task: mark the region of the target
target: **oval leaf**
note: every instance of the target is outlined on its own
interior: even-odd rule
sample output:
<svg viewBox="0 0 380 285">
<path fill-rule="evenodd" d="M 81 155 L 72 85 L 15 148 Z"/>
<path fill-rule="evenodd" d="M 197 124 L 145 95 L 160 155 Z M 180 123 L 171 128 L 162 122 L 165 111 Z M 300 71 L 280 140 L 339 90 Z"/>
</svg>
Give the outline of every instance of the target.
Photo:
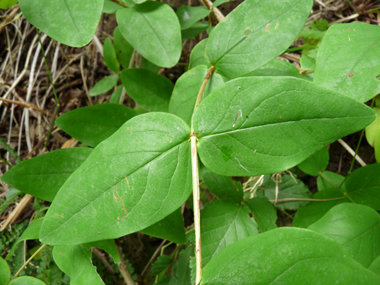
<svg viewBox="0 0 380 285">
<path fill-rule="evenodd" d="M 246 237 L 258 234 L 257 225 L 254 219 L 249 217 L 249 210 L 247 206 L 227 201 L 219 200 L 214 201 L 214 202 L 206 204 L 201 213 L 201 226 L 202 248 L 202 262 L 204 266 L 219 252 L 231 244 Z"/>
<path fill-rule="evenodd" d="M 6 261 L 1 257 L 0 258 L 0 285 L 7 285 L 10 279 L 11 274 L 10 269 Z"/>
<path fill-rule="evenodd" d="M 119 27 L 116 27 L 113 34 L 114 38 L 114 42 L 113 42 L 115 49 L 116 54 L 120 63 L 124 68 L 128 68 L 130 63 L 134 48 L 132 46 L 122 35 Z"/>
<path fill-rule="evenodd" d="M 108 68 L 114 72 L 117 73 L 121 72 L 120 71 L 120 67 L 119 63 L 117 59 L 116 52 L 113 44 L 110 38 L 107 38 L 104 43 L 103 47 L 104 59 Z"/>
<path fill-rule="evenodd" d="M 206 57 L 205 52 L 206 47 L 208 38 L 206 38 L 199 42 L 192 50 L 190 54 L 189 70 L 199 65 L 205 65 L 209 67 L 209 64 Z"/>
<path fill-rule="evenodd" d="M 298 166 L 304 173 L 315 176 L 318 176 L 320 172 L 324 171 L 326 168 L 329 162 L 329 152 L 326 147 L 325 147 L 315 153 L 299 164 L 298 165 Z"/>
<path fill-rule="evenodd" d="M 246 0 L 227 16 L 225 20 L 218 24 L 212 32 L 207 43 L 206 53 L 210 63 L 215 66 L 219 73 L 224 76 L 231 78 L 235 78 L 254 70 L 281 54 L 293 43 L 301 31 L 312 8 L 313 1 L 309 0 L 291 0 L 287 1 L 269 0 L 265 1 L 255 0 Z"/>
<path fill-rule="evenodd" d="M 119 77 L 117 76 L 119 75 L 111 75 L 102 79 L 95 84 L 93 88 L 89 91 L 90 96 L 96 96 L 109 91 L 110 90 L 116 85 Z"/>
<path fill-rule="evenodd" d="M 365 267 L 368 268 L 371 264 L 380 254 L 380 245 L 378 241 L 380 240 L 380 215 L 370 207 L 356 204 L 345 203 L 336 206 L 331 209 L 320 219 L 315 223 L 308 227 L 308 229 L 318 232 L 336 240 L 355 260 Z"/>
<path fill-rule="evenodd" d="M 335 241 L 328 237 L 312 231 L 292 228 L 279 228 L 265 233 L 249 237 L 235 243 L 224 250 L 212 259 L 204 269 L 202 283 L 206 285 L 217 284 L 307 284 L 317 279 L 319 284 L 331 284 L 331 281 L 336 280 L 343 284 L 376 284 L 380 283 L 380 277 L 363 267 L 347 255 L 346 251 Z"/>
<path fill-rule="evenodd" d="M 9 284 L 10 285 L 45 285 L 45 283 L 39 279 L 33 277 L 27 276 L 23 276 L 12 280 Z"/>
<path fill-rule="evenodd" d="M 123 35 L 134 48 L 144 57 L 158 66 L 167 67 L 172 67 L 177 63 L 180 57 L 182 48 L 180 26 L 177 16 L 174 12 L 168 5 L 158 2 L 149 1 L 140 5 L 136 5 L 131 8 L 119 9 L 116 14 L 117 21 Z"/>
<path fill-rule="evenodd" d="M 148 70 L 140 69 L 124 69 L 121 74 L 121 79 L 124 87 L 129 96 L 138 104 L 145 109 L 151 111 L 158 111 L 167 112 L 169 104 L 170 97 L 174 87 L 173 83 L 169 79 L 164 76 L 157 74 Z"/>
<path fill-rule="evenodd" d="M 2 176 L 1 180 L 21 191 L 47 201 L 53 201 L 59 189 L 67 179 L 83 162 L 90 154 L 92 150 L 84 147 L 77 148 L 59 149 L 33 158 L 29 160 L 25 160 L 16 165 Z"/>
<path fill-rule="evenodd" d="M 40 239 L 46 244 L 78 244 L 98 240 L 115 238 L 141 230 L 163 219 L 181 206 L 191 193 L 192 187 L 189 135 L 190 131 L 188 126 L 180 119 L 171 114 L 159 113 L 147 113 L 131 119 L 109 138 L 97 146 L 88 158 L 69 178 L 62 187 L 46 215 L 40 233 Z"/>
<path fill-rule="evenodd" d="M 184 30 L 189 28 L 195 24 L 195 23 L 204 18 L 208 16 L 211 12 L 207 7 L 201 6 L 193 7 L 195 6 L 191 6 L 182 5 L 176 12 L 177 15 L 181 26 L 181 29 Z"/>
<path fill-rule="evenodd" d="M 127 121 L 138 114 L 136 111 L 123 105 L 115 104 L 101 104 L 99 105 L 88 106 L 76 109 L 75 109 L 60 116 L 56 121 L 57 126 L 70 135 L 85 144 L 94 147 L 110 136 L 116 131 Z"/>
<path fill-rule="evenodd" d="M 323 88 L 304 80 L 288 77 L 252 77 L 238 79 L 228 82 L 208 96 L 198 107 L 194 113 L 192 121 L 194 128 L 194 133 L 199 133 L 198 149 L 200 158 L 206 167 L 219 174 L 229 176 L 253 176 L 280 172 L 293 167 L 317 150 L 341 137 L 359 130 L 372 122 L 375 116 L 372 110 L 363 104 L 339 93 Z"/>
<path fill-rule="evenodd" d="M 339 91 L 347 95 L 360 101 L 364 102 L 370 99 L 380 92 L 380 81 L 378 77 L 380 70 L 377 60 L 380 53 L 380 38 L 379 40 L 380 27 L 376 25 L 370 25 L 362 23 L 352 23 L 348 24 L 334 24 L 328 30 L 319 48 L 314 76 L 314 82 L 319 85 Z"/>
<path fill-rule="evenodd" d="M 76 47 L 80 47 L 89 43 L 95 34 L 102 12 L 104 0 L 87 0 L 77 1 L 57 0 L 53 1 L 49 0 L 36 1 L 32 0 L 19 0 L 20 8 L 28 21 L 42 31 L 52 38 L 66 45 Z"/>
</svg>

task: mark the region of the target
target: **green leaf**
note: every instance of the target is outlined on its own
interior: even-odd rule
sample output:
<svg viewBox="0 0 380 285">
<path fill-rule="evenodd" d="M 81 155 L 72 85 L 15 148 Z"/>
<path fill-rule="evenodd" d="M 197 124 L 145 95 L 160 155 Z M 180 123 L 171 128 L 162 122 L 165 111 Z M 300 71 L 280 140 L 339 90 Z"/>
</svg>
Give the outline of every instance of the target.
<svg viewBox="0 0 380 285">
<path fill-rule="evenodd" d="M 312 202 L 305 207 L 299 208 L 297 211 L 292 224 L 293 227 L 297 227 L 306 228 L 316 222 L 321 218 L 332 208 L 337 205 L 342 203 L 346 203 L 351 202 L 345 198 L 341 192 L 336 189 L 329 188 L 331 189 L 324 189 L 320 191 L 313 195 L 313 199 L 327 199 L 324 201 L 318 201 Z M 329 199 L 334 199 L 336 198 L 343 198 L 345 199 L 339 199 L 335 200 L 327 201 Z"/>
<path fill-rule="evenodd" d="M 172 260 L 169 256 L 165 255 L 161 255 L 163 256 L 159 256 L 155 262 L 154 262 L 151 270 L 151 274 L 154 275 L 158 275 L 165 270 L 171 265 L 172 261 Z"/>
<path fill-rule="evenodd" d="M 258 188 L 264 192 L 257 192 L 258 197 L 264 195 L 270 200 L 276 200 L 276 184 L 273 180 L 278 180 L 278 195 L 277 199 L 297 198 L 306 199 L 311 198 L 312 194 L 304 183 L 300 180 L 293 178 L 291 175 L 287 174 L 279 178 L 274 178 L 272 179 L 270 175 L 266 175 L 264 179 L 263 184 Z M 290 201 L 288 202 L 277 202 L 276 207 L 283 210 L 295 210 L 301 207 L 305 206 L 311 202 L 305 201 Z"/>
<path fill-rule="evenodd" d="M 373 109 L 376 113 L 376 119 L 369 125 L 365 128 L 366 138 L 368 143 L 373 147 L 375 146 L 376 138 L 377 137 L 379 132 L 380 132 L 380 108 L 376 107 L 373 108 Z"/>
<path fill-rule="evenodd" d="M 380 240 L 380 216 L 376 211 L 369 207 L 362 205 L 347 203 L 346 203 L 335 206 L 330 210 L 320 219 L 315 223 L 308 227 L 308 229 L 318 232 L 336 240 L 348 253 L 352 257 L 359 263 L 365 267 L 368 268 L 375 259 L 380 256 L 380 245 L 377 240 Z"/>
<path fill-rule="evenodd" d="M 121 85 L 120 85 L 116 88 L 118 89 L 114 92 L 112 94 L 110 98 L 109 103 L 114 104 L 119 104 L 122 93 L 123 86 Z"/>
<path fill-rule="evenodd" d="M 345 192 L 343 183 L 345 179 L 345 177 L 339 174 L 332 172 L 328 171 L 324 171 L 320 173 L 317 180 L 317 183 L 318 191 L 321 191 L 327 188 L 334 188 L 342 193 L 344 193 Z M 342 185 L 341 189 L 339 187 Z"/>
<path fill-rule="evenodd" d="M 215 195 L 220 199 L 227 200 L 239 203 L 243 200 L 243 196 L 244 194 L 241 188 L 236 185 L 241 182 L 234 181 L 229 177 L 219 175 L 210 171 L 210 170 L 203 166 L 200 171 L 200 177 L 205 183 L 208 189 Z"/>
<path fill-rule="evenodd" d="M 208 82 L 205 87 L 202 98 L 204 99 L 205 98 L 210 94 L 217 88 L 223 85 L 224 84 L 224 80 L 222 76 L 219 74 L 215 72 L 214 72 L 209 79 Z"/>
<path fill-rule="evenodd" d="M 7 285 L 10 279 L 11 274 L 10 269 L 6 261 L 1 257 L 0 258 L 0 285 Z"/>
<path fill-rule="evenodd" d="M 9 284 L 10 285 L 44 285 L 46 284 L 42 281 L 36 278 L 27 276 L 23 276 L 12 280 Z"/>
<path fill-rule="evenodd" d="M 347 255 L 346 251 L 334 240 L 318 233 L 308 230 L 292 228 L 280 228 L 241 240 L 228 247 L 211 260 L 203 270 L 202 284 L 208 285 L 215 284 L 294 284 L 294 285 L 311 283 L 318 284 L 331 284 L 332 280 L 338 280 L 342 284 L 376 284 L 380 283 L 380 277 L 363 267 Z"/>
<path fill-rule="evenodd" d="M 144 69 L 149 70 L 157 74 L 160 71 L 161 67 L 154 64 L 146 59 L 147 58 L 141 57 L 141 68 Z"/>
<path fill-rule="evenodd" d="M 33 25 L 52 38 L 66 45 L 76 47 L 80 47 L 89 43 L 96 32 L 101 15 L 103 7 L 104 0 L 92 0 L 74 1 L 58 0 L 54 1 L 46 0 L 39 1 L 29 0 L 19 0 L 20 9 L 21 9 L 26 19 Z"/>
<path fill-rule="evenodd" d="M 220 200 L 216 200 L 204 206 L 206 207 L 201 211 L 201 226 L 202 248 L 202 264 L 206 265 L 216 254 L 237 241 L 258 233 L 257 225 L 254 219 L 249 217 L 249 210 L 247 206 L 227 201 Z"/>
<path fill-rule="evenodd" d="M 161 113 L 147 113 L 131 119 L 109 138 L 97 146 L 88 158 L 69 178 L 62 187 L 46 215 L 41 229 L 40 238 L 46 244 L 80 244 L 97 240 L 112 239 L 141 230 L 161 220 L 176 210 L 186 201 L 192 190 L 192 186 L 189 136 L 190 132 L 189 127 L 180 119 L 171 114 Z"/>
<path fill-rule="evenodd" d="M 206 76 L 208 72 L 207 66 L 200 65 L 184 73 L 176 82 L 174 88 L 173 93 L 170 99 L 169 108 L 169 112 L 181 118 L 188 124 L 190 124 L 191 118 L 194 111 L 195 104 L 198 93 L 201 87 L 202 83 Z"/>
<path fill-rule="evenodd" d="M 186 243 L 186 237 L 183 220 L 182 214 L 180 209 L 177 210 L 160 221 L 142 230 L 143 233 L 149 235 L 160 238 L 165 239 L 178 244 L 182 244 Z"/>
<path fill-rule="evenodd" d="M 181 31 L 181 36 L 183 41 L 189 39 L 190 39 L 206 31 L 207 31 L 208 28 L 210 28 L 209 23 L 205 21 L 201 22 L 199 22 L 194 24 L 190 27 Z"/>
<path fill-rule="evenodd" d="M 247 200 L 245 202 L 253 214 L 255 219 L 257 222 L 259 231 L 262 232 L 277 228 L 276 222 L 277 218 L 277 214 L 275 209 L 270 201 L 265 197 L 255 197 L 255 198 Z"/>
<path fill-rule="evenodd" d="M 96 96 L 109 91 L 110 90 L 117 84 L 119 77 L 118 75 L 110 75 L 106 77 L 105 77 L 96 83 L 90 91 L 90 93 L 89 91 L 90 96 Z"/>
<path fill-rule="evenodd" d="M 358 100 L 364 102 L 370 99 L 380 92 L 380 81 L 376 78 L 379 73 L 379 69 L 378 65 L 374 63 L 378 60 L 378 56 L 380 52 L 380 40 L 378 36 L 380 32 L 380 27 L 376 25 L 372 25 L 361 23 L 351 23 L 347 24 L 335 24 L 330 27 L 326 34 L 318 51 L 317 62 L 314 77 L 314 82 L 322 86 L 333 89 Z"/>
<path fill-rule="evenodd" d="M 191 6 L 181 5 L 176 12 L 176 14 L 179 20 L 181 27 L 182 30 L 188 29 L 200 20 L 208 16 L 211 12 L 207 7 L 201 6 Z"/>
<path fill-rule="evenodd" d="M 329 162 L 329 152 L 326 147 L 325 147 L 316 152 L 298 165 L 299 168 L 305 173 L 314 176 L 318 176 L 320 172 L 324 171 L 326 168 Z"/>
<path fill-rule="evenodd" d="M 32 221 L 27 228 L 22 234 L 17 241 L 12 247 L 10 251 L 7 255 L 6 259 L 9 260 L 10 260 L 16 249 L 17 245 L 21 242 L 26 240 L 30 240 L 39 239 L 39 232 L 42 224 L 42 220 L 44 219 L 38 219 L 33 221 Z"/>
<path fill-rule="evenodd" d="M 17 189 L 11 186 L 8 191 L 6 195 L 6 199 L 5 201 L 3 200 L 1 201 L 0 210 L 0 214 L 1 214 L 9 207 L 12 202 L 12 201 L 22 192 Z"/>
<path fill-rule="evenodd" d="M 158 111 L 167 112 L 169 104 L 170 97 L 174 87 L 173 83 L 169 79 L 164 76 L 157 74 L 148 70 L 140 69 L 124 69 L 121 73 L 121 79 L 125 89 L 129 96 L 138 104 L 149 111 Z"/>
<path fill-rule="evenodd" d="M 53 257 L 55 262 L 61 270 L 65 273 L 70 276 L 70 284 L 73 285 L 94 284 L 95 285 L 101 284 L 105 285 L 103 281 L 97 272 L 96 267 L 92 265 L 91 257 L 92 257 L 91 247 L 87 245 L 76 245 L 72 246 L 68 245 L 60 245 L 58 246 L 54 246 L 53 251 Z"/>
<path fill-rule="evenodd" d="M 185 250 L 180 251 L 178 260 L 173 266 L 173 271 L 174 271 L 173 275 L 169 284 L 172 285 L 186 285 L 191 284 L 190 273 L 190 257 L 194 250 L 193 247 L 188 246 Z"/>
<path fill-rule="evenodd" d="M 18 2 L 18 0 L 0 0 L 0 9 L 4 9 L 5 10 L 10 8 Z"/>
<path fill-rule="evenodd" d="M 199 42 L 192 50 L 190 54 L 189 70 L 199 65 L 204 65 L 209 66 L 209 64 L 206 58 L 205 52 L 208 38 L 206 38 Z"/>
<path fill-rule="evenodd" d="M 221 5 L 227 2 L 236 1 L 234 0 L 218 0 L 214 1 L 214 2 L 212 6 L 212 7 L 216 7 Z"/>
<path fill-rule="evenodd" d="M 380 163 L 365 166 L 358 169 L 351 173 L 347 178 L 345 184 L 345 189 L 349 195 L 356 203 L 366 205 L 375 209 L 376 210 L 380 210 Z"/>
<path fill-rule="evenodd" d="M 380 256 L 378 256 L 372 263 L 368 268 L 370 270 L 379 276 L 380 276 Z"/>
<path fill-rule="evenodd" d="M 246 74 L 245 77 L 252 76 L 290 76 L 304 79 L 308 80 L 308 78 L 300 73 L 298 69 L 292 64 L 286 61 L 280 60 L 276 58 L 258 68 L 253 71 Z"/>
<path fill-rule="evenodd" d="M 234 80 L 226 83 L 211 94 L 198 106 L 192 118 L 195 133 L 199 133 L 198 151 L 202 163 L 213 172 L 227 176 L 255 176 L 280 172 L 295 166 L 317 150 L 346 135 L 362 129 L 374 119 L 373 111 L 363 104 L 339 93 L 318 86 L 305 80 L 288 77 L 248 77 Z"/>
<path fill-rule="evenodd" d="M 113 42 L 116 54 L 118 59 L 120 63 L 124 68 L 128 68 L 129 66 L 132 55 L 134 49 L 132 46 L 122 35 L 119 27 L 116 27 L 113 34 L 114 40 Z"/>
<path fill-rule="evenodd" d="M 314 59 L 306 55 L 302 55 L 300 59 L 300 62 L 302 70 L 310 70 L 315 69 L 315 65 L 316 63 Z"/>
<path fill-rule="evenodd" d="M 123 8 L 124 7 L 116 3 L 111 0 L 104 0 L 103 13 L 112 14 L 116 13 L 116 11 Z"/>
<path fill-rule="evenodd" d="M 136 111 L 125 106 L 117 104 L 102 104 L 98 105 L 88 106 L 72 110 L 62 115 L 56 121 L 56 125 L 71 136 L 77 139 L 86 145 L 94 147 L 110 136 L 115 132 L 127 121 L 138 114 Z"/>
<path fill-rule="evenodd" d="M 89 155 L 92 150 L 84 147 L 79 148 L 59 149 L 33 158 L 29 160 L 25 160 L 16 165 L 1 177 L 1 180 L 21 191 L 47 201 L 53 201 L 59 189 L 67 179 L 83 162 Z"/>
<path fill-rule="evenodd" d="M 175 13 L 168 5 L 158 2 L 149 1 L 140 5 L 136 5 L 131 8 L 119 9 L 116 14 L 117 21 L 123 35 L 134 48 L 144 57 L 158 66 L 167 67 L 172 67 L 177 63 L 180 57 L 182 48 L 180 29 L 180 25 L 177 17 Z"/>
<path fill-rule="evenodd" d="M 245 74 L 258 68 L 284 52 L 294 41 L 301 31 L 312 8 L 313 1 L 297 0 L 282 1 L 272 0 L 263 1 L 255 0 L 246 0 L 227 16 L 225 20 L 218 24 L 212 32 L 207 43 L 206 53 L 210 63 L 216 67 L 216 69 L 220 74 L 229 78 L 235 78 Z"/>
<path fill-rule="evenodd" d="M 117 73 L 121 72 L 120 71 L 120 65 L 118 61 L 116 53 L 115 48 L 110 38 L 106 38 L 106 39 L 103 46 L 104 59 L 108 68 L 114 72 Z"/>
<path fill-rule="evenodd" d="M 86 244 L 87 246 L 94 247 L 105 250 L 105 251 L 111 255 L 115 263 L 119 263 L 121 262 L 119 254 L 115 244 L 113 240 L 100 240 L 102 241 L 98 241 Z"/>
</svg>

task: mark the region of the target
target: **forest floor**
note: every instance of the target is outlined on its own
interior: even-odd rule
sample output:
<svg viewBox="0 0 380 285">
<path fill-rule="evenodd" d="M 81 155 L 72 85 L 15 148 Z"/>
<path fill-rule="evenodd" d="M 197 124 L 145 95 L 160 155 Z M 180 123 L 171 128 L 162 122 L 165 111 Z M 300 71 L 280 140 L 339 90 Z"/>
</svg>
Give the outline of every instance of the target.
<svg viewBox="0 0 380 285">
<path fill-rule="evenodd" d="M 10 9 L 0 11 L 0 176 L 18 162 L 61 148 L 76 147 L 82 145 L 76 140 L 71 138 L 57 127 L 53 126 L 50 138 L 46 143 L 56 106 L 56 103 L 42 55 L 38 47 L 36 29 L 28 23 L 22 14 L 19 18 L 20 8 L 16 5 Z M 112 91 L 98 97 L 89 97 L 89 90 L 103 77 L 110 74 L 99 51 L 99 45 L 94 41 L 82 48 L 73 48 L 58 43 L 48 37 L 42 38 L 60 104 L 58 116 L 77 108 L 108 102 Z M 361 21 L 370 24 L 380 25 L 380 12 L 372 9 L 379 7 L 380 1 L 360 0 L 314 0 L 314 7 L 306 24 L 310 24 L 317 20 L 327 20 L 329 24 Z M 140 276 L 145 267 L 151 264 L 150 261 L 156 250 L 162 246 L 162 240 L 137 233 L 119 239 L 125 258 L 130 261 L 136 274 Z M 16 236 L 22 232 L 21 227 L 25 227 L 38 209 L 50 204 L 46 202 L 30 200 L 6 228 L 7 235 Z M 336 142 L 329 146 L 330 162 L 327 169 L 343 175 L 347 175 L 353 158 L 340 143 Z M 207 36 L 206 32 L 183 42 L 183 51 L 180 64 L 170 69 L 161 69 L 160 73 L 166 76 L 174 83 L 185 70 L 188 63 L 191 50 L 201 40 Z M 113 30 L 117 26 L 115 15 L 103 14 L 96 35 L 102 44 L 108 36 L 112 39 Z M 374 150 L 363 138 L 358 153 L 367 165 L 375 162 Z M 0 215 L 0 227 L 5 223 L 24 197 L 20 194 L 11 204 L 3 206 Z M 176 10 L 181 5 L 200 6 L 197 0 L 164 0 Z M 301 50 L 280 56 L 300 68 Z M 360 131 L 342 139 L 355 151 L 359 141 Z M 243 1 L 236 0 L 218 7 L 225 16 Z M 316 178 L 306 175 L 300 177 L 313 193 L 316 188 Z M 5 233 L 0 233 L 0 246 L 0 253 L 3 258 L 9 250 L 11 244 L 5 244 Z M 0 181 L 0 201 L 3 205 L 9 187 Z M 192 224 L 192 212 L 188 208 L 184 213 L 185 225 Z M 285 225 L 290 222 L 288 217 L 279 213 L 279 224 Z M 134 108 L 134 103 L 127 95 L 123 104 Z M 303 45 L 302 38 L 294 43 L 292 47 Z M 113 282 L 122 285 L 122 279 L 115 278 Z M 110 271 L 104 270 L 101 274 L 110 275 Z M 354 169 L 361 166 L 355 162 Z"/>
</svg>

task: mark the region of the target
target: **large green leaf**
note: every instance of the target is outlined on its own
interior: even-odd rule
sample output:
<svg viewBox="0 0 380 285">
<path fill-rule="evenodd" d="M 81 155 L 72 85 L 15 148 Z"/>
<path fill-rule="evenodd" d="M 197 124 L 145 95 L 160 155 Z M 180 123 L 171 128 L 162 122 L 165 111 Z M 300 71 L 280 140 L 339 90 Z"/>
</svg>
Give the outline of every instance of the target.
<svg viewBox="0 0 380 285">
<path fill-rule="evenodd" d="M 357 203 L 366 205 L 371 207 L 376 210 L 380 210 L 380 162 L 375 164 L 369 165 L 358 169 L 353 172 L 347 178 L 345 184 L 345 188 L 350 197 Z"/>
<path fill-rule="evenodd" d="M 208 189 L 215 195 L 220 199 L 232 201 L 238 203 L 242 202 L 244 194 L 241 184 L 239 188 L 237 185 L 241 182 L 234 181 L 229 177 L 223 176 L 212 172 L 208 169 L 206 167 L 202 167 L 200 171 L 200 177 L 205 183 Z"/>
<path fill-rule="evenodd" d="M 182 48 L 180 26 L 178 19 L 174 11 L 168 5 L 158 2 L 149 1 L 140 5 L 136 5 L 131 8 L 121 9 L 117 11 L 116 16 L 120 29 L 123 35 L 134 48 L 144 57 L 158 66 L 167 67 L 172 67 L 177 63 L 180 57 Z"/>
<path fill-rule="evenodd" d="M 229 201 L 217 200 L 205 205 L 205 207 L 201 213 L 201 222 L 202 262 L 205 266 L 216 254 L 235 242 L 244 238 L 258 233 L 257 225 L 254 219 L 249 217 L 249 211 L 248 207 L 239 203 L 231 202 Z"/>
<path fill-rule="evenodd" d="M 378 78 L 380 71 L 378 61 L 378 57 L 380 53 L 380 40 L 379 35 L 380 31 L 380 27 L 376 25 L 370 25 L 362 23 L 352 23 L 348 24 L 334 24 L 328 30 L 319 48 L 314 76 L 315 83 L 341 92 L 351 97 L 364 102 L 370 99 L 380 92 L 380 82 Z"/>
<path fill-rule="evenodd" d="M 61 270 L 65 273 L 70 276 L 70 284 L 75 285 L 91 284 L 98 285 L 105 285 L 101 278 L 97 272 L 96 267 L 92 265 L 91 257 L 92 257 L 91 247 L 87 245 L 76 245 L 72 246 L 68 245 L 61 245 L 53 247 L 53 257 L 55 262 Z"/>
<path fill-rule="evenodd" d="M 186 236 L 184 226 L 183 217 L 179 208 L 177 210 L 160 221 L 142 230 L 143 233 L 156 237 L 168 240 L 178 244 L 182 244 L 186 243 Z"/>
<path fill-rule="evenodd" d="M 92 150 L 84 147 L 79 148 L 59 149 L 43 155 L 35 157 L 29 160 L 25 160 L 16 165 L 2 176 L 1 180 L 23 192 L 27 193 L 47 201 L 52 201 L 60 188 L 67 179 L 83 162 L 90 154 Z"/>
<path fill-rule="evenodd" d="M 372 263 L 368 268 L 370 270 L 379 276 L 380 276 L 380 256 L 378 256 Z"/>
<path fill-rule="evenodd" d="M 115 244 L 114 240 L 102 240 L 98 241 L 85 244 L 91 247 L 99 248 L 104 250 L 111 255 L 115 263 L 119 263 L 121 262 L 119 254 Z"/>
<path fill-rule="evenodd" d="M 208 66 L 209 64 L 207 60 L 205 55 L 205 51 L 207 43 L 208 38 L 206 38 L 199 42 L 192 50 L 190 54 L 190 56 L 189 69 L 193 68 L 199 65 L 204 65 Z"/>
<path fill-rule="evenodd" d="M 227 16 L 225 20 L 218 24 L 212 32 L 207 43 L 206 53 L 210 63 L 215 66 L 219 73 L 230 78 L 235 78 L 254 70 L 281 54 L 291 45 L 301 31 L 312 8 L 313 1 L 309 0 L 290 0 L 286 1 L 270 0 L 265 1 L 257 0 L 246 0 Z"/>
<path fill-rule="evenodd" d="M 23 276 L 12 280 L 9 284 L 10 285 L 45 285 L 45 283 L 39 279 L 33 277 L 27 276 Z"/>
<path fill-rule="evenodd" d="M 89 43 L 95 34 L 102 12 L 104 0 L 84 0 L 80 1 L 58 0 L 44 0 L 40 1 L 28 0 L 19 0 L 20 7 L 26 19 L 33 25 L 54 39 L 66 45 L 77 47 L 83 46 Z"/>
<path fill-rule="evenodd" d="M 315 223 L 308 227 L 308 229 L 318 232 L 334 239 L 348 252 L 349 256 L 353 257 L 358 262 L 365 267 L 368 268 L 371 264 L 380 254 L 380 243 L 378 242 L 380 239 L 380 215 L 370 207 L 362 205 L 347 203 L 346 203 L 335 206 L 330 210 L 320 219 Z"/>
<path fill-rule="evenodd" d="M 216 173 L 227 176 L 252 176 L 275 173 L 291 168 L 319 149 L 337 139 L 361 129 L 373 121 L 375 116 L 372 110 L 363 104 L 339 93 L 318 86 L 305 80 L 288 77 L 250 77 L 233 80 L 226 83 L 211 94 L 200 104 L 194 113 L 192 120 L 194 131 L 199 139 L 198 148 L 200 159 L 207 168 Z"/>
<path fill-rule="evenodd" d="M 379 284 L 380 278 L 376 275 L 352 259 L 338 242 L 321 234 L 308 230 L 292 228 L 279 228 L 241 240 L 228 247 L 212 259 L 203 270 L 202 284 L 208 285 L 215 284 L 313 284 L 330 284 L 338 280 L 342 284 Z"/>
<path fill-rule="evenodd" d="M 0 258 L 0 285 L 7 285 L 10 279 L 11 274 L 10 269 L 6 261 L 1 257 Z"/>
<path fill-rule="evenodd" d="M 270 175 L 265 176 L 263 184 L 258 188 L 263 191 L 257 191 L 258 198 L 263 195 L 270 200 L 276 200 L 276 184 L 278 184 L 278 190 L 277 199 L 292 199 L 290 198 L 306 199 L 311 198 L 312 194 L 307 187 L 302 181 L 295 178 L 288 174 L 275 178 L 272 179 Z M 277 202 L 276 207 L 283 210 L 295 210 L 303 206 L 305 206 L 310 202 L 306 201 L 286 201 L 284 202 Z"/>
<path fill-rule="evenodd" d="M 181 206 L 191 193 L 191 176 L 190 145 L 188 141 L 190 134 L 189 127 L 180 119 L 171 114 L 159 113 L 148 113 L 136 117 L 130 120 L 108 139 L 99 144 L 88 158 L 69 178 L 62 187 L 46 215 L 40 233 L 40 239 L 46 244 L 80 244 L 96 240 L 111 239 L 141 230 L 163 219 Z"/>
<path fill-rule="evenodd" d="M 343 194 L 339 190 L 330 188 L 331 189 L 325 189 L 321 190 L 312 196 L 315 199 L 321 199 L 321 200 L 325 199 L 327 201 L 314 201 L 309 204 L 305 207 L 299 208 L 297 211 L 292 224 L 293 227 L 297 227 L 306 228 L 312 224 L 316 222 L 321 218 L 332 208 L 336 205 L 343 203 L 351 202 L 348 199 L 344 198 Z M 343 198 L 341 199 L 336 199 L 337 198 Z"/>
<path fill-rule="evenodd" d="M 124 69 L 121 73 L 121 79 L 124 87 L 129 96 L 138 104 L 145 109 L 149 111 L 160 111 L 167 112 L 169 104 L 170 97 L 174 87 L 173 83 L 167 78 L 165 76 L 159 75 L 151 71 L 142 69 Z"/>
<path fill-rule="evenodd" d="M 245 201 L 249 208 L 253 214 L 257 222 L 259 231 L 264 232 L 273 229 L 277 228 L 276 222 L 277 218 L 276 210 L 274 208 L 271 202 L 265 197 L 255 197 L 255 198 Z"/>
<path fill-rule="evenodd" d="M 138 114 L 136 111 L 123 105 L 115 104 L 102 104 L 98 105 L 88 106 L 73 110 L 62 115 L 56 121 L 57 126 L 67 133 L 71 136 L 77 139 L 86 145 L 94 147 L 110 136 L 122 126 L 127 121 Z"/>
</svg>

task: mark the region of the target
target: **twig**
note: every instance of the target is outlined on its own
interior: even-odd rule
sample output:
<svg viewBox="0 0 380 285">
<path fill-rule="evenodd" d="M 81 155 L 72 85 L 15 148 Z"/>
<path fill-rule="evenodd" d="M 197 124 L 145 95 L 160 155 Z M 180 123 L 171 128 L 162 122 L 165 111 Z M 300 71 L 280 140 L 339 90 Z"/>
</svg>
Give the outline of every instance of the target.
<svg viewBox="0 0 380 285">
<path fill-rule="evenodd" d="M 33 255 L 29 258 L 17 272 L 13 277 L 11 280 L 15 279 L 21 272 L 30 262 L 46 245 L 47 244 L 43 244 Z"/>
<path fill-rule="evenodd" d="M 116 248 L 117 248 L 118 254 L 121 261 L 121 262 L 117 264 L 120 271 L 127 285 L 135 285 L 135 284 L 134 280 L 133 280 L 128 268 L 128 264 L 125 261 L 122 256 L 121 248 L 116 244 L 115 240 L 114 240 Z"/>
<path fill-rule="evenodd" d="M 357 153 L 355 156 L 355 151 L 346 143 L 341 139 L 338 139 L 338 142 L 353 156 L 360 165 L 364 167 L 365 166 L 367 165 L 361 158 Z"/>
<path fill-rule="evenodd" d="M 1 227 L 0 230 L 0 232 L 4 230 L 18 218 L 25 208 L 31 201 L 34 197 L 28 194 L 26 194 L 21 200 L 17 206 L 16 206 L 8 217 L 7 219 Z"/>
<path fill-rule="evenodd" d="M 53 117 L 54 117 L 53 115 L 46 111 L 37 107 L 37 106 L 30 104 L 24 103 L 19 101 L 9 100 L 11 99 L 0 98 L 0 101 L 2 101 L 13 104 L 22 106 L 28 108 L 30 108 L 40 112 L 48 116 Z"/>
<path fill-rule="evenodd" d="M 105 267 L 111 274 L 115 274 L 116 272 L 112 267 L 111 265 L 106 258 L 103 253 L 102 253 L 96 248 L 91 248 L 91 251 L 98 257 Z"/>
</svg>

